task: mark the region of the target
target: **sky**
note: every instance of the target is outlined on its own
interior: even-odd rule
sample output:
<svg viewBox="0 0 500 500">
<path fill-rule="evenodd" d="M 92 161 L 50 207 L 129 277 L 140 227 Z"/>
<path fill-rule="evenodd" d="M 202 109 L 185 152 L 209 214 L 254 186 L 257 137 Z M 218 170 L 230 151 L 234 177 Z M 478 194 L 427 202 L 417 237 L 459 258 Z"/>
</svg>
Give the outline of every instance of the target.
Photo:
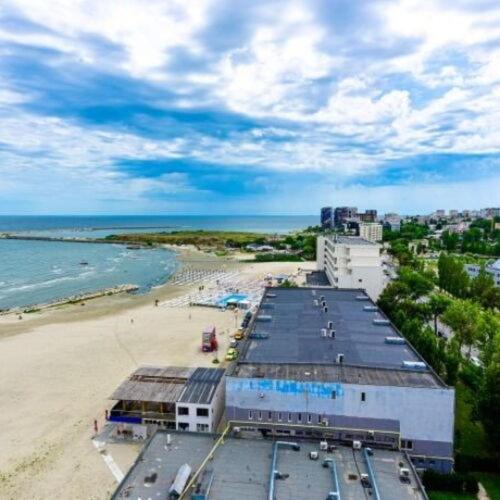
<svg viewBox="0 0 500 500">
<path fill-rule="evenodd" d="M 427 213 L 437 209 L 477 208 L 500 205 L 500 4 L 497 0 L 309 0 L 305 1 L 249 0 L 1 0 L 0 5 L 0 214 L 316 214 L 323 205 L 350 205 L 387 212 Z"/>
</svg>

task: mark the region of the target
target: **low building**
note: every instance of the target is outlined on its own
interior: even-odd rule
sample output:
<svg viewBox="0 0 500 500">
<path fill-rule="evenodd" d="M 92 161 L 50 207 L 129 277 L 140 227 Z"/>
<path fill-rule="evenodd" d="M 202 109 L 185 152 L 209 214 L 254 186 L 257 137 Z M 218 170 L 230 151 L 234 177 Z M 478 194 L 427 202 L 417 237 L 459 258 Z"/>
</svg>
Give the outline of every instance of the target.
<svg viewBox="0 0 500 500">
<path fill-rule="evenodd" d="M 383 233 L 383 229 L 382 224 L 374 223 L 359 223 L 359 235 L 360 237 L 372 242 L 378 242 L 382 241 Z"/>
<path fill-rule="evenodd" d="M 426 500 L 427 496 L 414 467 L 404 452 L 381 450 L 374 450 L 373 454 L 343 446 L 322 448 L 318 440 L 296 442 L 292 440 L 274 442 L 260 439 L 239 439 L 233 435 L 220 440 L 218 435 L 199 434 L 158 431 L 145 445 L 138 458 L 119 485 L 110 499 L 164 499 L 169 497 L 169 491 L 174 485 L 182 490 L 174 496 L 194 500 L 282 500 L 291 498 L 312 500 L 382 498 L 386 500 Z M 183 476 L 179 472 L 187 469 L 192 474 Z M 317 454 L 317 459 L 311 459 L 311 453 Z"/>
<path fill-rule="evenodd" d="M 317 239 L 317 270 L 325 271 L 332 286 L 342 288 L 365 289 L 373 300 L 377 300 L 384 286 L 383 272 L 380 245 L 359 237 L 333 235 L 324 237 L 320 235 Z"/>
<path fill-rule="evenodd" d="M 110 399 L 117 401 L 109 413 L 108 420 L 114 422 L 137 424 L 155 424 L 168 429 L 173 429 L 202 432 L 215 432 L 224 408 L 224 370 L 213 368 L 158 367 L 146 366 L 139 368 L 115 390 Z"/>
<path fill-rule="evenodd" d="M 267 288 L 236 363 L 228 369 L 226 376 L 226 418 L 233 425 L 262 436 L 305 438 L 324 438 L 342 443 L 350 443 L 354 440 L 380 448 L 406 450 L 417 467 L 449 472 L 453 466 L 454 410 L 454 389 L 447 386 L 366 295 L 363 291 L 317 288 Z"/>
<path fill-rule="evenodd" d="M 489 264 L 484 268 L 486 273 L 491 276 L 496 287 L 500 287 L 500 258 L 498 260 Z M 464 267 L 465 270 L 471 279 L 478 277 L 480 273 L 481 269 L 481 265 L 471 264 L 465 264 Z"/>
</svg>

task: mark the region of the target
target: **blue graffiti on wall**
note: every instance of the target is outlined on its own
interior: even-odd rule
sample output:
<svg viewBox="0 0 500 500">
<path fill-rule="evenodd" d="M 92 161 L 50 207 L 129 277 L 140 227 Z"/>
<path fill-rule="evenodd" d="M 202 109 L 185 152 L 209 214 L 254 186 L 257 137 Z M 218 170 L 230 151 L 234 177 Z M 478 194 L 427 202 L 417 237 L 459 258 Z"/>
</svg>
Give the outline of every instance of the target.
<svg viewBox="0 0 500 500">
<path fill-rule="evenodd" d="M 307 395 L 322 398 L 337 398 L 342 397 L 344 393 L 342 385 L 337 383 L 300 382 L 289 380 L 255 379 L 227 379 L 228 389 L 235 391 L 277 392 L 289 395 Z"/>
</svg>

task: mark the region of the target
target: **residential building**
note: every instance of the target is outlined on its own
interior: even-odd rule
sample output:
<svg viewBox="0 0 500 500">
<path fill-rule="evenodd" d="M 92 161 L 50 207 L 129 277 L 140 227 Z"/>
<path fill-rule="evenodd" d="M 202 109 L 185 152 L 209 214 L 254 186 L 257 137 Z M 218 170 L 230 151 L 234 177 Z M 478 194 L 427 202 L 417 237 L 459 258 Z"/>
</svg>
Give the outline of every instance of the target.
<svg viewBox="0 0 500 500">
<path fill-rule="evenodd" d="M 492 278 L 495 284 L 495 286 L 500 287 L 500 258 L 498 260 L 485 266 L 485 272 L 489 274 Z M 473 264 L 465 264 L 464 267 L 465 270 L 471 279 L 478 277 L 481 270 L 481 266 Z"/>
<path fill-rule="evenodd" d="M 324 229 L 330 229 L 334 227 L 334 212 L 332 207 L 325 207 L 321 208 L 321 227 Z"/>
<path fill-rule="evenodd" d="M 357 218 L 357 207 L 337 207 L 334 211 L 334 225 L 338 227 L 345 223 L 351 219 Z"/>
<path fill-rule="evenodd" d="M 376 223 L 359 223 L 359 235 L 360 237 L 372 242 L 377 242 L 382 241 L 383 232 L 383 228 L 382 224 Z"/>
<path fill-rule="evenodd" d="M 373 223 L 377 221 L 377 210 L 373 209 L 369 209 L 371 210 L 367 210 L 363 213 L 358 213 L 360 221 L 369 223 Z"/>
<path fill-rule="evenodd" d="M 342 288 L 365 289 L 372 299 L 376 301 L 384 286 L 381 252 L 381 246 L 363 238 L 337 235 L 330 236 L 319 236 L 317 240 L 317 270 L 325 271 L 332 286 Z"/>
<path fill-rule="evenodd" d="M 197 368 L 145 366 L 139 368 L 126 380 L 118 387 L 110 398 L 117 401 L 110 412 L 108 420 L 114 422 L 133 424 L 155 424 L 165 428 L 201 432 L 215 432 L 224 408 L 224 370 L 213 368 Z"/>
<path fill-rule="evenodd" d="M 434 469 L 441 472 L 451 472 L 453 465 L 454 414 L 454 389 L 445 384 L 363 291 L 327 288 L 267 288 L 240 352 L 237 362 L 228 368 L 226 376 L 226 418 L 230 424 L 257 436 L 325 439 L 347 444 L 358 441 L 371 447 L 407 451 L 416 467 Z"/>
<path fill-rule="evenodd" d="M 439 209 L 435 211 L 434 216 L 439 219 L 439 218 L 443 218 L 446 217 L 446 211 L 442 209 Z"/>
</svg>

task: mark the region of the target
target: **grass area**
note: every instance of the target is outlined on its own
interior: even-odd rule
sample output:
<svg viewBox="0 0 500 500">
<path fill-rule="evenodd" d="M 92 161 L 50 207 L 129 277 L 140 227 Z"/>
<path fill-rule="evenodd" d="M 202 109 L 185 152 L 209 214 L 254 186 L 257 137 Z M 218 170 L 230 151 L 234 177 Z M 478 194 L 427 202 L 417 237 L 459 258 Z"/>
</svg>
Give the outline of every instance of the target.
<svg viewBox="0 0 500 500">
<path fill-rule="evenodd" d="M 486 434 L 480 422 L 472 420 L 472 412 L 475 396 L 462 382 L 458 382 L 456 386 L 456 417 L 455 421 L 456 443 L 456 450 L 467 455 L 482 457 L 488 456 L 488 451 L 489 445 Z"/>
<path fill-rule="evenodd" d="M 491 473 L 474 473 L 474 475 L 478 480 L 484 487 L 489 495 L 491 500 L 500 500 L 500 475 Z"/>
<path fill-rule="evenodd" d="M 477 498 L 474 495 L 468 494 L 462 494 L 443 492 L 428 492 L 429 498 L 431 500 L 473 500 Z"/>
<path fill-rule="evenodd" d="M 110 235 L 106 237 L 107 240 L 133 242 L 147 244 L 194 245 L 198 247 L 211 247 L 222 248 L 226 246 L 241 247 L 254 242 L 265 242 L 270 235 L 262 233 L 231 231 L 209 231 L 197 230 L 195 231 L 177 231 L 169 232 L 124 234 Z"/>
</svg>

